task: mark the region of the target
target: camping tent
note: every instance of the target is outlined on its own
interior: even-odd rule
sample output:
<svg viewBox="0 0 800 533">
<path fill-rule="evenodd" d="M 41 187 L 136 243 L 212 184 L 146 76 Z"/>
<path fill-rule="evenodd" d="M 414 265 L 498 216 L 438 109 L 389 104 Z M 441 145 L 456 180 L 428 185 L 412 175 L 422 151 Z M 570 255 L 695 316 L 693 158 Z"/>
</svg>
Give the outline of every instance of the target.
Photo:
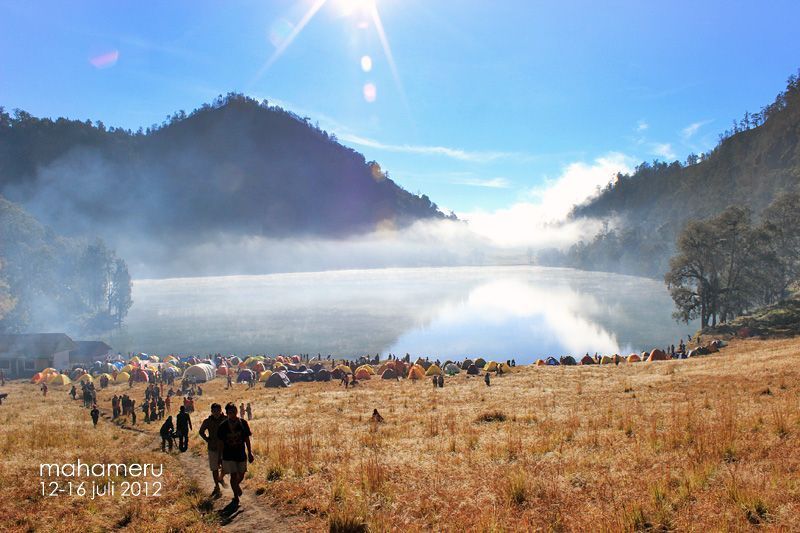
<svg viewBox="0 0 800 533">
<path fill-rule="evenodd" d="M 381 373 L 381 378 L 386 380 L 393 379 L 397 379 L 398 374 L 397 373 L 394 369 L 395 368 L 387 368 Z"/>
<path fill-rule="evenodd" d="M 600 360 L 600 364 L 613 364 L 615 360 L 611 357 L 607 355 L 603 355 Z"/>
<path fill-rule="evenodd" d="M 454 375 L 459 373 L 460 369 L 453 363 L 448 363 L 450 364 L 446 364 L 444 368 L 444 372 L 449 375 Z"/>
<path fill-rule="evenodd" d="M 178 376 L 180 372 L 177 368 L 173 366 L 165 365 L 162 370 L 162 374 L 165 378 L 168 377 L 176 377 Z"/>
<path fill-rule="evenodd" d="M 290 386 L 290 381 L 288 377 L 285 372 L 275 372 L 270 375 L 265 384 L 266 387 L 271 388 L 284 388 Z"/>
<path fill-rule="evenodd" d="M 142 369 L 138 368 L 134 368 L 130 373 L 133 378 L 135 382 L 150 382 L 150 375 Z"/>
<path fill-rule="evenodd" d="M 512 372 L 512 368 L 506 363 L 499 363 L 497 367 L 498 369 L 498 373 L 510 373 Z"/>
<path fill-rule="evenodd" d="M 652 350 L 647 359 L 648 362 L 655 361 L 663 361 L 669 359 L 665 352 L 664 352 L 659 349 Z"/>
<path fill-rule="evenodd" d="M 115 381 L 118 382 L 126 382 L 130 379 L 130 375 L 126 372 L 120 372 L 116 377 Z"/>
<path fill-rule="evenodd" d="M 559 366 L 560 362 L 556 359 L 554 357 L 550 356 L 545 360 L 545 364 L 548 366 Z"/>
<path fill-rule="evenodd" d="M 367 380 L 371 379 L 372 374 L 370 374 L 364 367 L 360 367 L 356 370 L 355 377 L 356 379 L 361 380 Z"/>
<path fill-rule="evenodd" d="M 483 369 L 486 372 L 496 372 L 497 370 L 497 363 L 493 361 L 489 361 L 484 364 Z"/>
<path fill-rule="evenodd" d="M 409 370 L 407 377 L 412 380 L 423 379 L 425 376 L 425 370 L 421 366 L 414 364 Z"/>
<path fill-rule="evenodd" d="M 287 370 L 286 374 L 291 383 L 303 381 L 304 382 L 310 382 L 314 381 L 314 372 L 310 370 L 298 371 L 300 370 Z"/>
<path fill-rule="evenodd" d="M 320 367 L 315 373 L 315 380 L 321 382 L 327 382 L 331 380 L 331 373 L 326 369 Z"/>
<path fill-rule="evenodd" d="M 432 376 L 437 375 L 437 376 L 442 374 L 440 367 L 435 364 L 431 364 L 427 369 L 425 373 L 426 376 Z"/>
<path fill-rule="evenodd" d="M 560 357 L 560 361 L 561 365 L 570 366 L 576 365 L 577 363 L 574 357 L 570 355 Z"/>
<path fill-rule="evenodd" d="M 259 382 L 266 382 L 272 374 L 273 372 L 270 370 L 266 370 L 260 374 L 259 377 Z"/>
<path fill-rule="evenodd" d="M 461 368 L 464 369 L 470 368 L 468 367 L 471 365 L 475 363 L 470 359 L 466 358 L 461 364 Z"/>
<path fill-rule="evenodd" d="M 580 362 L 581 365 L 588 365 L 595 364 L 595 363 L 594 359 L 587 354 L 588 355 L 583 356 Z"/>
<path fill-rule="evenodd" d="M 466 371 L 468 375 L 479 375 L 479 370 L 477 366 L 473 363 L 474 364 L 469 365 Z"/>
<path fill-rule="evenodd" d="M 215 366 L 205 363 L 191 365 L 184 371 L 183 378 L 184 380 L 189 379 L 201 383 L 209 381 L 215 378 L 216 371 Z"/>
<path fill-rule="evenodd" d="M 248 369 L 244 369 L 239 371 L 236 381 L 238 383 L 254 381 L 257 379 L 254 371 Z"/>
<path fill-rule="evenodd" d="M 486 360 L 482 358 L 478 357 L 474 362 L 475 366 L 482 370 L 486 364 Z"/>
<path fill-rule="evenodd" d="M 630 363 L 640 362 L 641 361 L 641 357 L 637 354 L 635 353 L 631 353 L 627 358 L 627 362 Z"/>
<path fill-rule="evenodd" d="M 359 367 L 358 367 L 356 371 L 357 374 L 359 372 L 358 371 L 363 369 L 365 371 L 371 375 L 375 375 L 375 371 L 371 365 L 363 365 Z"/>
<path fill-rule="evenodd" d="M 535 362 L 536 366 L 545 366 L 546 364 L 544 360 L 540 359 Z"/>
<path fill-rule="evenodd" d="M 69 385 L 71 382 L 69 378 L 65 375 L 61 374 L 52 374 L 48 381 L 48 385 L 58 386 Z"/>
<path fill-rule="evenodd" d="M 88 374 L 82 374 L 78 379 L 79 382 L 86 383 L 91 383 L 93 382 L 93 378 Z"/>
<path fill-rule="evenodd" d="M 45 376 L 40 372 L 36 372 L 33 376 L 31 380 L 31 383 L 37 384 L 41 382 Z"/>
<path fill-rule="evenodd" d="M 352 371 L 349 366 L 341 364 L 336 367 L 336 370 L 338 370 L 343 373 L 348 374 L 352 374 Z"/>
<path fill-rule="evenodd" d="M 291 362 L 295 364 L 299 364 L 301 362 L 301 358 L 300 355 L 293 355 L 291 358 Z"/>
</svg>

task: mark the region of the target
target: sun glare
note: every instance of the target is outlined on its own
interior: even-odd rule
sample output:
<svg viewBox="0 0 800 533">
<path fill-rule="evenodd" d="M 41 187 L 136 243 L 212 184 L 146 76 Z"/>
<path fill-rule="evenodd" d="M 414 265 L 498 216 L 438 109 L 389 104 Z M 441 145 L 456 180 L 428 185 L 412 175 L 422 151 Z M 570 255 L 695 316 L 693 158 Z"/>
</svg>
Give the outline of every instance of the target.
<svg viewBox="0 0 800 533">
<path fill-rule="evenodd" d="M 375 7 L 375 0 L 336 0 L 337 6 L 342 14 L 347 15 L 345 16 L 356 15 L 366 13 L 370 13 Z"/>
</svg>

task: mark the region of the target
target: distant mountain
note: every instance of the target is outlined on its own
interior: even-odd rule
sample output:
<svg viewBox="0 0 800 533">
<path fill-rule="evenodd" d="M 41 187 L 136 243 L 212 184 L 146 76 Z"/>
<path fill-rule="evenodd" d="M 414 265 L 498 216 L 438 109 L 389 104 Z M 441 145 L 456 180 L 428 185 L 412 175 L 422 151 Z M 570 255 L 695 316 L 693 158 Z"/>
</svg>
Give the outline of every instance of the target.
<svg viewBox="0 0 800 533">
<path fill-rule="evenodd" d="M 632 175 L 618 175 L 617 180 L 594 198 L 573 210 L 571 218 L 588 217 L 609 220 L 611 224 L 591 242 L 577 243 L 566 256 L 549 255 L 548 262 L 561 262 L 582 268 L 659 276 L 667 270 L 668 261 L 673 252 L 676 237 L 689 219 L 705 219 L 718 214 L 730 205 L 747 206 L 757 216 L 779 192 L 797 190 L 800 186 L 800 81 L 797 76 L 791 76 L 785 91 L 779 94 L 774 102 L 754 114 L 747 113 L 741 121 L 734 123 L 733 129 L 722 134 L 719 144 L 710 153 L 689 156 L 686 162 L 641 164 Z"/>
<path fill-rule="evenodd" d="M 0 109 L 0 194 L 24 206 L 33 215 L 67 235 L 100 234 L 113 244 L 120 238 L 152 239 L 177 245 L 200 243 L 218 235 L 286 237 L 306 236 L 339 237 L 368 232 L 380 227 L 402 227 L 422 219 L 440 219 L 446 217 L 425 195 L 415 196 L 395 184 L 379 167 L 317 127 L 288 111 L 236 94 L 230 94 L 187 115 L 182 111 L 168 118 L 163 124 L 135 132 L 105 127 L 101 122 L 38 119 L 23 111 L 15 111 L 13 116 Z"/>
</svg>

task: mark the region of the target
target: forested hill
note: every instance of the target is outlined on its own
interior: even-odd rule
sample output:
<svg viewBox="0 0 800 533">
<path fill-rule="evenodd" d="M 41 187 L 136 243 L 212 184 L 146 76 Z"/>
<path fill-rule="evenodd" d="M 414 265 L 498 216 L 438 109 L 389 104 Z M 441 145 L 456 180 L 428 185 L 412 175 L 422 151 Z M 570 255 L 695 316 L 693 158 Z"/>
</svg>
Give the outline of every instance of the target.
<svg viewBox="0 0 800 533">
<path fill-rule="evenodd" d="M 589 202 L 574 209 L 572 216 L 619 220 L 619 224 L 602 233 L 592 242 L 578 244 L 569 252 L 567 261 L 578 267 L 659 276 L 667 270 L 677 234 L 689 219 L 704 219 L 716 215 L 730 205 L 747 206 L 757 216 L 779 192 L 797 190 L 800 185 L 800 83 L 797 76 L 791 76 L 785 91 L 779 94 L 775 101 L 754 114 L 747 113 L 730 131 L 725 132 L 716 148 L 706 154 L 689 156 L 686 162 L 641 164 L 632 175 L 619 175 L 614 183 Z"/>
<path fill-rule="evenodd" d="M 397 186 L 377 165 L 302 118 L 280 108 L 231 93 L 189 114 L 180 112 L 144 131 L 134 132 L 106 127 L 100 122 L 40 119 L 21 111 L 0 113 L 0 194 L 22 205 L 43 222 L 71 235 L 94 234 L 98 231 L 113 244 L 116 234 L 183 244 L 204 242 L 211 235 L 290 237 L 301 236 L 347 236 L 389 225 L 399 227 L 421 219 L 445 217 L 427 197 L 414 195 Z"/>
</svg>

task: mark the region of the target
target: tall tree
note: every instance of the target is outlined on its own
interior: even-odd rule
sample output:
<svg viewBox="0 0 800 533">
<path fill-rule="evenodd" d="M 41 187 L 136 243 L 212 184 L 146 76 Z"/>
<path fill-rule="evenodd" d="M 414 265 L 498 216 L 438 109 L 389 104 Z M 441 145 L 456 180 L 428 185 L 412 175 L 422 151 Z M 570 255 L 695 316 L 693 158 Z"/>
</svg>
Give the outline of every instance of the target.
<svg viewBox="0 0 800 533">
<path fill-rule="evenodd" d="M 111 288 L 108 298 L 108 309 L 109 315 L 113 317 L 118 328 L 121 327 L 123 321 L 133 303 L 132 296 L 132 281 L 125 261 L 121 259 L 116 259 L 114 265 L 114 271 L 111 282 Z"/>
<path fill-rule="evenodd" d="M 777 263 L 777 268 L 773 275 L 775 294 L 776 298 L 787 298 L 790 293 L 790 287 L 800 279 L 800 193 L 794 192 L 784 192 L 775 199 L 763 212 L 761 229 L 769 236 L 772 251 L 775 255 Z"/>
</svg>

